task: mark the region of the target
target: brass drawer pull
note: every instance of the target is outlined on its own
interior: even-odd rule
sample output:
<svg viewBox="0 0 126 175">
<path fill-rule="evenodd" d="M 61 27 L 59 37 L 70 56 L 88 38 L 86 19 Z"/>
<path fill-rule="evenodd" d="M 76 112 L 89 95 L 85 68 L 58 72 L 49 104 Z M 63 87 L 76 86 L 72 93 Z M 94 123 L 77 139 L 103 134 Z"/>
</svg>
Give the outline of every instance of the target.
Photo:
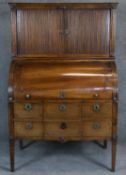
<svg viewBox="0 0 126 175">
<path fill-rule="evenodd" d="M 26 123 L 26 129 L 32 129 L 33 127 L 32 123 L 31 122 L 27 122 L 29 123 Z"/>
<path fill-rule="evenodd" d="M 64 121 L 62 124 L 61 122 L 60 128 L 62 129 L 66 129 L 67 127 L 67 125 Z"/>
<path fill-rule="evenodd" d="M 60 112 L 61 111 L 65 111 L 66 109 L 66 105 L 64 104 L 60 104 L 59 107 Z"/>
<path fill-rule="evenodd" d="M 27 112 L 28 111 L 32 110 L 32 105 L 33 104 L 28 103 L 24 104 L 24 108 Z"/>
<path fill-rule="evenodd" d="M 31 95 L 30 94 L 26 94 L 25 97 L 26 99 L 30 99 L 31 97 Z"/>
<path fill-rule="evenodd" d="M 97 122 L 93 124 L 93 129 L 100 129 L 101 128 L 101 124 L 98 122 Z"/>
<path fill-rule="evenodd" d="M 98 112 L 100 111 L 100 106 L 97 102 L 97 104 L 94 104 L 93 107 L 93 111 Z"/>
</svg>

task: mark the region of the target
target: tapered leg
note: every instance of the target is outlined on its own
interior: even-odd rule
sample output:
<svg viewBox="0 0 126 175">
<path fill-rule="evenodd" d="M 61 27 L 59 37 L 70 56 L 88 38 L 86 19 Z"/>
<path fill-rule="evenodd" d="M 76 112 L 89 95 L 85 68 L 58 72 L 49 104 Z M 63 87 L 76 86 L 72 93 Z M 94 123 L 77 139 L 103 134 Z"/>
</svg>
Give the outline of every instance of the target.
<svg viewBox="0 0 126 175">
<path fill-rule="evenodd" d="M 116 139 L 112 139 L 112 172 L 115 172 L 116 160 L 116 150 L 117 140 Z"/>
<path fill-rule="evenodd" d="M 10 168 L 11 172 L 14 172 L 14 154 L 15 140 L 14 139 L 10 139 Z"/>
<path fill-rule="evenodd" d="M 19 145 L 21 151 L 23 148 L 23 140 L 19 140 Z"/>
</svg>

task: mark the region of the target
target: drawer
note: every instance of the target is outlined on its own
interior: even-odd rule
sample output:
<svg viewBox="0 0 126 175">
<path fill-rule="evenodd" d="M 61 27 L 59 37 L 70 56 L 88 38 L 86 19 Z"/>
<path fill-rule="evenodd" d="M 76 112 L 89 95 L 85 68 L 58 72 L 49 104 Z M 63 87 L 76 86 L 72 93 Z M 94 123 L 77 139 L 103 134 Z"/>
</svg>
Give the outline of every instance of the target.
<svg viewBox="0 0 126 175">
<path fill-rule="evenodd" d="M 70 139 L 79 138 L 81 135 L 81 123 L 79 122 L 45 122 L 45 138 L 53 139 L 54 137 L 57 141 L 58 138 L 58 140 L 63 138 L 66 139 L 72 138 Z"/>
<path fill-rule="evenodd" d="M 110 101 L 111 102 L 105 101 L 93 101 L 89 102 L 86 102 L 82 104 L 82 117 L 83 119 L 88 118 L 96 118 L 94 117 L 98 118 L 96 117 L 105 118 L 112 118 L 112 102 Z"/>
<path fill-rule="evenodd" d="M 29 121 L 25 122 L 20 122 L 16 121 L 14 124 L 15 136 L 17 137 L 30 138 L 28 137 L 32 138 L 31 137 L 35 138 L 33 137 L 38 137 L 42 138 L 43 134 L 43 123 L 41 122 L 33 122 Z"/>
<path fill-rule="evenodd" d="M 80 103 L 72 102 L 74 103 L 62 102 L 57 103 L 55 102 L 48 102 L 50 103 L 45 103 L 44 118 L 46 120 L 65 120 L 63 119 L 72 120 L 79 120 L 81 116 L 81 105 Z"/>
<path fill-rule="evenodd" d="M 25 103 L 15 103 L 14 106 L 14 110 L 15 118 L 23 118 L 21 119 L 28 118 L 36 118 L 34 119 L 38 118 L 42 118 L 43 110 L 43 105 L 40 103 L 41 104 L 37 103 L 32 103 L 29 102 Z"/>
<path fill-rule="evenodd" d="M 112 121 L 108 120 L 104 120 L 100 121 L 98 120 L 94 120 L 96 121 L 87 121 L 83 122 L 82 127 L 83 136 L 86 137 L 84 136 L 89 137 L 110 137 L 112 133 Z"/>
</svg>

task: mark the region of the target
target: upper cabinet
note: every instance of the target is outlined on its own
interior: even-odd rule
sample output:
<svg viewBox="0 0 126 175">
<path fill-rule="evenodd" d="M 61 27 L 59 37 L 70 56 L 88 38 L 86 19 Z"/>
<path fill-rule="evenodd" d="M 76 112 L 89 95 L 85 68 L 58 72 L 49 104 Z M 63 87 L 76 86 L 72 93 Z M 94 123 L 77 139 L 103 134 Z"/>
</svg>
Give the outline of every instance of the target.
<svg viewBox="0 0 126 175">
<path fill-rule="evenodd" d="M 22 4 L 18 3 L 16 4 L 11 4 L 12 22 L 12 51 L 14 56 L 36 57 L 56 57 L 60 58 L 63 57 L 68 59 L 80 57 L 84 59 L 88 57 L 89 58 L 97 57 L 98 58 L 110 58 L 114 57 L 115 39 L 115 24 L 116 10 L 117 3 L 94 3 L 64 4 L 57 4 L 28 4 L 30 3 Z"/>
</svg>

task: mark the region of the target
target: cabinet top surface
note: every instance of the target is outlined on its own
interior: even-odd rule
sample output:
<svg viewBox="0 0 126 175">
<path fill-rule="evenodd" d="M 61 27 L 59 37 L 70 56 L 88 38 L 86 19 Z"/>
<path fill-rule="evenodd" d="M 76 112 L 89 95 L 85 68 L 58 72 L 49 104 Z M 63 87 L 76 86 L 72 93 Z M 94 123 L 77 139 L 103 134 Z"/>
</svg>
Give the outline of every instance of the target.
<svg viewBox="0 0 126 175">
<path fill-rule="evenodd" d="M 9 5 L 14 7 L 16 8 L 20 7 L 18 8 L 34 7 L 39 7 L 37 8 L 46 7 L 51 7 L 62 6 L 66 5 L 68 7 L 74 7 L 78 8 L 76 7 L 83 8 L 116 8 L 118 4 L 118 2 L 89 2 L 91 3 L 87 2 L 83 2 L 85 3 L 79 2 L 69 2 L 65 3 L 63 2 L 57 3 L 59 2 L 49 3 L 44 3 L 46 2 L 38 3 L 26 3 L 28 2 L 24 3 L 17 2 L 17 3 L 12 2 L 8 2 Z"/>
</svg>

